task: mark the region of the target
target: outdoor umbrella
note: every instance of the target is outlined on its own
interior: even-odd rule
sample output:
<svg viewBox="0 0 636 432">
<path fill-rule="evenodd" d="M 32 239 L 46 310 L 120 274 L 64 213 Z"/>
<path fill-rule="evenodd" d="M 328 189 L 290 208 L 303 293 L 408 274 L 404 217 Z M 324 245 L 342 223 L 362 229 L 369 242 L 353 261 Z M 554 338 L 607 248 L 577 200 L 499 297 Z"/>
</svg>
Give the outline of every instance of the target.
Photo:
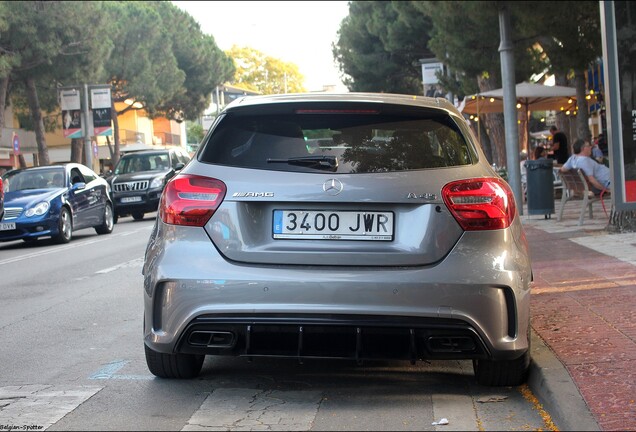
<svg viewBox="0 0 636 432">
<path fill-rule="evenodd" d="M 572 111 L 576 109 L 576 90 L 574 87 L 556 86 L 549 86 L 538 84 L 523 82 L 515 86 L 517 103 L 521 111 L 522 108 L 525 115 L 526 122 L 524 122 L 526 141 L 525 150 L 528 151 L 529 139 L 527 125 L 530 111 Z M 474 114 L 478 116 L 485 113 L 494 113 L 503 112 L 503 88 L 501 88 L 474 95 L 465 97 L 458 108 L 462 112 L 468 114 Z"/>
<path fill-rule="evenodd" d="M 557 111 L 574 110 L 576 107 L 575 94 L 576 96 L 576 89 L 572 87 L 556 86 L 549 86 L 524 82 L 515 86 L 517 102 L 526 113 L 533 111 L 543 111 L 552 110 Z M 477 114 L 503 112 L 503 89 L 497 89 L 465 97 L 459 108 L 462 112 L 469 114 Z"/>
</svg>

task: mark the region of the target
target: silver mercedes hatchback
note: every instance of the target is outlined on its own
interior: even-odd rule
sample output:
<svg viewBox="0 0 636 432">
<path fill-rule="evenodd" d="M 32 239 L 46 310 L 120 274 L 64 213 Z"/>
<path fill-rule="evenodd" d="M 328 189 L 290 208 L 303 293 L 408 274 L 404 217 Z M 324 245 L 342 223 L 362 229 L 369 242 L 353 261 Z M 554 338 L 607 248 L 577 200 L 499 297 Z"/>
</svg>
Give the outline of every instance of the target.
<svg viewBox="0 0 636 432">
<path fill-rule="evenodd" d="M 487 385 L 518 385 L 525 380 L 529 363 L 529 313 L 531 265 L 527 243 L 511 189 L 490 166 L 460 113 L 445 99 L 389 94 L 354 93 L 346 94 L 300 94 L 248 97 L 234 101 L 223 110 L 205 137 L 196 156 L 163 190 L 157 219 L 146 249 L 144 268 L 144 342 L 148 369 L 157 377 L 188 378 L 199 375 L 206 355 L 255 357 L 338 358 L 358 361 L 385 359 L 405 360 L 472 359 L 477 382 Z"/>
</svg>

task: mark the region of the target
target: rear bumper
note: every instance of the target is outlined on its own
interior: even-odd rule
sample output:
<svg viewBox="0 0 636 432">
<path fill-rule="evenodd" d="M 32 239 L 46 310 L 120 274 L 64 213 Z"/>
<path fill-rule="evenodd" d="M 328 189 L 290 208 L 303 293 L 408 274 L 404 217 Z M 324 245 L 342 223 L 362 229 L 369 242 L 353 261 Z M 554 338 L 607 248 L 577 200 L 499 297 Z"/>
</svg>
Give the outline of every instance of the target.
<svg viewBox="0 0 636 432">
<path fill-rule="evenodd" d="M 134 192 L 113 192 L 113 199 L 116 213 L 119 215 L 126 215 L 135 212 L 153 212 L 157 210 L 161 195 L 162 190 L 161 188 L 136 193 Z M 132 198 L 135 197 L 140 197 L 141 201 L 131 202 L 122 202 L 122 199 Z"/>
<path fill-rule="evenodd" d="M 443 261 L 433 265 L 413 267 L 365 267 L 248 265 L 225 261 L 201 228 L 168 226 L 158 219 L 157 228 L 165 231 L 157 238 L 151 236 L 144 266 L 145 343 L 155 351 L 169 353 L 177 352 L 222 355 L 358 358 L 473 358 L 514 359 L 527 351 L 529 344 L 530 261 L 524 245 L 516 241 L 509 230 L 465 235 Z M 499 245 L 491 251 L 483 245 Z"/>
</svg>

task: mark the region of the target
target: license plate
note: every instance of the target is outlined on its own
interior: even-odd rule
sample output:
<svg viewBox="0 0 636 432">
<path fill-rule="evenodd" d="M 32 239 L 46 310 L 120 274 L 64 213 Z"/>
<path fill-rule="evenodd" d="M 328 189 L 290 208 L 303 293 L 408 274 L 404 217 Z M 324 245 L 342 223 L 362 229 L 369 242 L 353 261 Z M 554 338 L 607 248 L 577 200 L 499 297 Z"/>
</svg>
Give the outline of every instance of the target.
<svg viewBox="0 0 636 432">
<path fill-rule="evenodd" d="M 14 222 L 2 222 L 4 223 L 0 223 L 0 231 L 13 230 L 17 229 L 16 228 L 16 226 Z"/>
<path fill-rule="evenodd" d="M 360 240 L 389 241 L 393 240 L 393 212 L 331 211 L 281 210 L 274 210 L 273 225 L 273 238 L 278 239 L 311 239 L 334 240 Z"/>
<path fill-rule="evenodd" d="M 138 202 L 142 201 L 142 197 L 138 196 L 133 196 L 131 197 L 125 197 L 121 198 L 121 202 L 123 203 Z"/>
</svg>

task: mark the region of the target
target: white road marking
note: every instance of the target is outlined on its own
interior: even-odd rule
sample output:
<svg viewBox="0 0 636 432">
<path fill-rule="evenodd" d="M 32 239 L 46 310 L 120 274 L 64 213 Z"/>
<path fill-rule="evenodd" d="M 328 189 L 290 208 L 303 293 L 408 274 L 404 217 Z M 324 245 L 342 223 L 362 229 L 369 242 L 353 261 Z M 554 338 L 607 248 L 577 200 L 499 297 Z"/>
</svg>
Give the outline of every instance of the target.
<svg viewBox="0 0 636 432">
<path fill-rule="evenodd" d="M 65 416 L 102 389 L 102 387 L 88 386 L 79 387 L 43 385 L 26 385 L 22 386 L 8 386 L 0 387 L 0 424 L 5 428 L 11 428 L 15 430 L 45 430 Z"/>
<path fill-rule="evenodd" d="M 141 267 L 143 264 L 143 258 L 139 258 L 126 262 L 95 272 L 97 274 L 104 274 L 112 272 L 122 268 Z"/>
</svg>

